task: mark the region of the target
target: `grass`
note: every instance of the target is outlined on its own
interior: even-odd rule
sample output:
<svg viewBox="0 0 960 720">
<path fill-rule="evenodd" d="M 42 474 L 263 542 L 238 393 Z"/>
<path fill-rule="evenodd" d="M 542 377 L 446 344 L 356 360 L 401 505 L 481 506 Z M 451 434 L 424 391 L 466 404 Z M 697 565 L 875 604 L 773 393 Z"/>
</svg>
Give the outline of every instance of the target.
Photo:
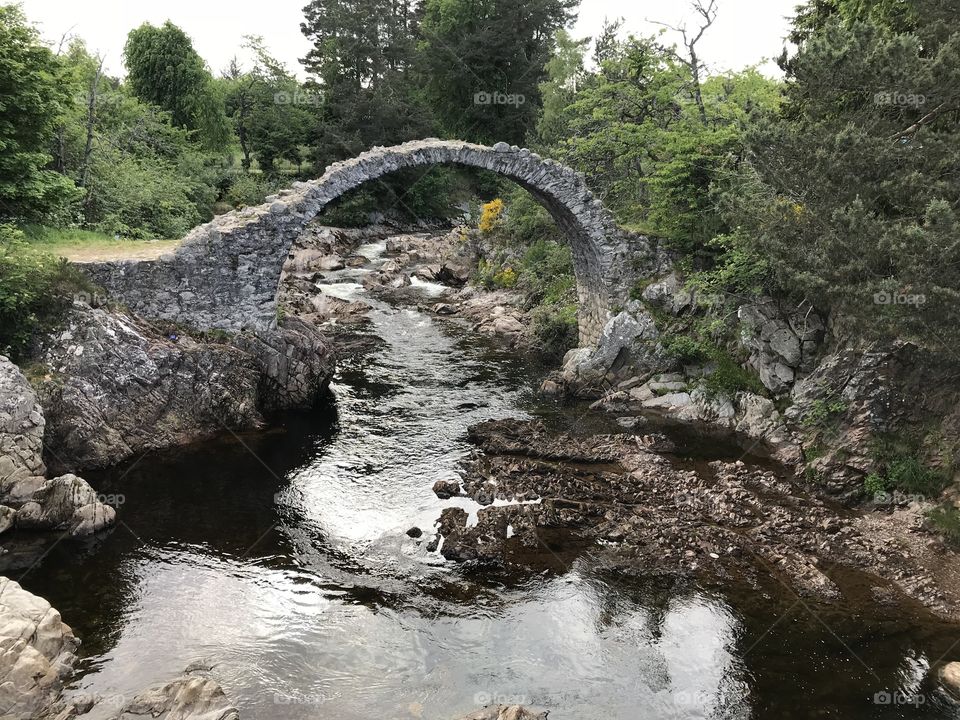
<svg viewBox="0 0 960 720">
<path fill-rule="evenodd" d="M 98 232 L 73 228 L 54 228 L 37 225 L 28 225 L 21 228 L 26 242 L 35 249 L 76 262 L 86 262 L 119 259 L 150 259 L 172 250 L 179 244 L 179 240 L 162 240 L 152 241 L 117 237 Z"/>
<path fill-rule="evenodd" d="M 932 500 L 937 498 L 949 483 L 949 476 L 942 471 L 926 467 L 914 456 L 902 456 L 885 462 L 881 469 L 868 475 L 864 482 L 865 493 L 872 496 L 889 491 L 894 491 L 921 496 Z"/>
<path fill-rule="evenodd" d="M 953 505 L 945 504 L 928 512 L 927 519 L 934 529 L 941 534 L 949 544 L 955 547 L 960 547 L 960 512 Z"/>
</svg>

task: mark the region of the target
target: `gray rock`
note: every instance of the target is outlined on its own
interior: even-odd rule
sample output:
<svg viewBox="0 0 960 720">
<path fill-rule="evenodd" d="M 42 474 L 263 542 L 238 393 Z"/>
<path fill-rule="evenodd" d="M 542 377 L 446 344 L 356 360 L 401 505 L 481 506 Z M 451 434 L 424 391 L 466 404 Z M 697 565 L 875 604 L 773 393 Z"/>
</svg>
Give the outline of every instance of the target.
<svg viewBox="0 0 960 720">
<path fill-rule="evenodd" d="M 740 342 L 750 353 L 748 365 L 756 371 L 765 387 L 775 394 L 782 395 L 789 391 L 798 378 L 810 372 L 813 368 L 825 328 L 822 320 L 811 308 L 784 310 L 772 298 L 762 298 L 755 303 L 739 306 L 738 312 L 741 328 Z"/>
<path fill-rule="evenodd" d="M 6 505 L 0 505 L 0 533 L 3 533 L 13 527 L 15 523 L 16 513 L 15 509 Z"/>
<path fill-rule="evenodd" d="M 0 495 L 5 497 L 16 483 L 30 477 L 44 475 L 46 471 L 42 457 L 45 420 L 36 394 L 17 366 L 0 354 Z"/>
<path fill-rule="evenodd" d="M 461 718 L 459 720 L 547 720 L 548 712 L 536 712 L 518 705 L 491 705 Z"/>
<path fill-rule="evenodd" d="M 960 698 L 960 662 L 953 661 L 946 664 L 939 669 L 938 676 L 942 685 L 946 689 L 956 698 Z"/>
<path fill-rule="evenodd" d="M 566 354 L 560 376 L 566 386 L 586 391 L 602 389 L 606 382 L 609 373 L 621 367 L 662 369 L 668 362 L 660 353 L 657 341 L 659 336 L 654 319 L 645 311 L 641 310 L 635 313 L 625 310 L 609 320 L 604 327 L 596 345 L 591 348 L 579 348 Z"/>
<path fill-rule="evenodd" d="M 85 480 L 74 475 L 69 474 L 48 480 L 35 492 L 31 500 L 23 505 L 16 513 L 16 524 L 18 528 L 41 530 L 60 530 L 69 532 L 73 536 L 89 535 L 113 524 L 116 514 L 113 508 L 101 502 L 93 489 Z"/>
<path fill-rule="evenodd" d="M 202 674 L 203 670 L 195 670 L 163 685 L 151 688 L 141 693 L 123 706 L 116 714 L 111 716 L 111 720 L 239 720 L 239 711 L 232 705 L 219 684 L 212 679 Z"/>
<path fill-rule="evenodd" d="M 55 378 L 41 387 L 47 417 L 46 444 L 57 470 L 65 472 L 112 465 L 138 452 L 186 443 L 226 430 L 259 427 L 263 411 L 288 407 L 305 407 L 315 402 L 333 374 L 333 354 L 317 330 L 294 319 L 285 320 L 280 328 L 261 334 L 250 333 L 209 343 L 178 333 L 174 339 L 134 316 L 75 303 L 67 331 L 46 341 L 42 356 Z"/>
</svg>

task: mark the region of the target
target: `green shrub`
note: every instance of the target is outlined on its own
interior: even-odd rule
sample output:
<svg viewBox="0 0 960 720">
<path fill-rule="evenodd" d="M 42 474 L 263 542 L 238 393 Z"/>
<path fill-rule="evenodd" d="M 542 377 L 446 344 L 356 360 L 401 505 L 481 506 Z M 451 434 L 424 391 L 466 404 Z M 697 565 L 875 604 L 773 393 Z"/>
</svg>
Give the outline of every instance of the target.
<svg viewBox="0 0 960 720">
<path fill-rule="evenodd" d="M 847 408 L 846 402 L 839 398 L 829 398 L 825 399 L 819 399 L 813 402 L 810 408 L 801 420 L 801 425 L 808 428 L 816 428 L 825 429 L 842 414 L 846 412 Z"/>
<path fill-rule="evenodd" d="M 712 360 L 717 364 L 714 372 L 704 378 L 704 388 L 709 395 L 732 395 L 738 392 L 745 391 L 760 395 L 765 394 L 765 389 L 759 377 L 752 371 L 741 366 L 733 357 L 721 351 L 713 354 Z"/>
<path fill-rule="evenodd" d="M 270 184 L 263 179 L 246 172 L 241 172 L 234 176 L 224 196 L 225 201 L 235 208 L 257 205 L 263 203 L 265 197 L 271 193 Z"/>
<path fill-rule="evenodd" d="M 81 292 L 91 294 L 94 289 L 89 281 L 74 266 L 48 253 L 38 251 L 24 242 L 22 232 L 8 225 L 1 225 L 0 230 L 0 352 L 17 360 L 26 356 L 34 338 L 39 332 L 52 329 L 61 320 L 76 294 Z"/>
<path fill-rule="evenodd" d="M 560 358 L 570 349 L 577 347 L 579 338 L 578 333 L 577 310 L 574 304 L 568 305 L 542 305 L 535 310 L 532 315 L 532 331 L 538 342 L 540 349 L 548 356 L 552 358 Z"/>
<path fill-rule="evenodd" d="M 933 528 L 944 536 L 947 541 L 955 547 L 960 547 L 960 511 L 951 505 L 944 504 L 932 510 L 927 513 L 927 518 Z"/>
<path fill-rule="evenodd" d="M 539 243 L 549 243 L 556 244 L 563 240 L 562 233 L 551 216 L 529 193 L 518 186 L 514 186 L 507 196 L 507 214 L 505 228 L 511 237 L 517 239 L 521 244 L 533 246 Z"/>
<path fill-rule="evenodd" d="M 714 347 L 689 335 L 683 334 L 665 334 L 660 338 L 660 343 L 669 358 L 684 365 L 702 362 L 709 358 Z"/>
<path fill-rule="evenodd" d="M 872 498 L 882 495 L 890 489 L 887 479 L 877 472 L 872 472 L 864 479 L 864 489 L 867 495 Z"/>
<path fill-rule="evenodd" d="M 943 473 L 925 466 L 915 457 L 898 458 L 887 467 L 887 479 L 894 489 L 913 494 L 921 494 L 929 498 L 936 498 L 948 484 L 948 480 Z"/>
</svg>

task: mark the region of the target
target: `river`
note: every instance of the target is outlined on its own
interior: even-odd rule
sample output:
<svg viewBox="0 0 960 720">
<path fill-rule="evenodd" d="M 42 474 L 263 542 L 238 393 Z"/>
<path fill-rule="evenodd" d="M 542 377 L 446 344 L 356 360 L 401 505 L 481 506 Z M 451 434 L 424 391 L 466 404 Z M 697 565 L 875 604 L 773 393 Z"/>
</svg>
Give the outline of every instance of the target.
<svg viewBox="0 0 960 720">
<path fill-rule="evenodd" d="M 194 660 L 207 662 L 245 719 L 450 720 L 492 701 L 551 708 L 551 720 L 635 720 L 643 718 L 850 718 L 955 717 L 956 708 L 926 680 L 927 669 L 960 638 L 960 632 L 906 608 L 875 610 L 866 602 L 830 607 L 814 606 L 773 581 L 761 591 L 735 587 L 707 588 L 666 578 L 626 579 L 605 570 L 592 553 L 561 539 L 517 570 L 468 573 L 424 548 L 443 506 L 430 489 L 437 479 L 450 479 L 470 451 L 465 428 L 484 419 L 535 415 L 571 430 L 583 426 L 584 407 L 559 405 L 535 393 L 545 369 L 474 336 L 462 325 L 367 297 L 359 281 L 367 268 L 329 273 L 322 291 L 371 304 L 369 331 L 384 339 L 378 350 L 343 362 L 332 389 L 336 402 L 327 410 L 282 416 L 270 431 L 237 435 L 148 456 L 87 478 L 103 492 L 122 496 L 116 528 L 88 541 L 56 544 L 20 580 L 26 588 L 49 599 L 83 641 L 79 671 L 67 693 L 91 692 L 119 699 L 178 675 Z M 377 263 L 385 245 L 371 242 L 360 250 Z M 418 541 L 405 534 L 415 524 L 428 532 Z M 696 452 L 680 438 L 679 455 Z"/>
</svg>

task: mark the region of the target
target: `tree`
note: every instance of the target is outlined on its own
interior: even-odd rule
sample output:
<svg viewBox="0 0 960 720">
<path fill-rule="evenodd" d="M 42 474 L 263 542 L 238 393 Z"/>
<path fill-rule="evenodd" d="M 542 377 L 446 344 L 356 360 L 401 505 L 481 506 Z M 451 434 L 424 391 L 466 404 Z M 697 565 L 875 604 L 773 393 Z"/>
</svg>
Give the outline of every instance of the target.
<svg viewBox="0 0 960 720">
<path fill-rule="evenodd" d="M 54 162 L 50 150 L 59 120 L 71 103 L 70 89 L 61 80 L 62 65 L 48 48 L 44 46 L 17 6 L 0 6 L 0 143 L 0 220 L 34 220 L 62 214 L 81 194 L 70 180 L 54 170 L 46 169 Z"/>
<path fill-rule="evenodd" d="M 418 63 L 426 96 L 437 115 L 443 132 L 454 137 L 486 143 L 501 141 L 522 144 L 535 127 L 541 106 L 540 83 L 547 78 L 546 66 L 553 54 L 557 33 L 574 19 L 575 0 L 530 0 L 526 2 L 507 0 L 425 0 Z"/>
<path fill-rule="evenodd" d="M 229 136 L 229 129 L 223 110 L 223 104 L 209 70 L 194 49 L 190 38 L 178 27 L 168 21 L 159 28 L 146 23 L 130 32 L 124 48 L 124 60 L 128 73 L 127 82 L 134 95 L 144 102 L 156 105 L 170 113 L 173 124 L 194 132 L 204 146 L 211 149 L 221 147 Z"/>
<path fill-rule="evenodd" d="M 209 218 L 215 192 L 208 165 L 208 159 L 191 139 L 189 131 L 173 126 L 169 113 L 137 99 L 120 81 L 104 74 L 99 57 L 92 56 L 81 40 L 74 40 L 61 58 L 63 83 L 81 102 L 74 103 L 61 118 L 57 136 L 58 166 L 85 191 L 78 218 L 86 228 L 136 237 L 177 237 L 204 218 Z"/>
<path fill-rule="evenodd" d="M 675 59 L 686 67 L 689 75 L 692 94 L 698 110 L 702 124 L 707 125 L 707 115 L 702 96 L 701 77 L 705 73 L 705 68 L 697 50 L 697 46 L 704 34 L 713 24 L 717 15 L 716 0 L 710 0 L 706 7 L 701 0 L 694 0 L 692 6 L 694 10 L 701 18 L 701 23 L 695 31 L 688 32 L 686 26 L 674 27 L 664 23 L 660 23 L 665 27 L 681 34 L 686 55 L 680 55 L 671 49 L 667 50 L 675 55 Z"/>
<path fill-rule="evenodd" d="M 249 170 L 251 158 L 255 156 L 263 172 L 272 172 L 276 159 L 285 159 L 299 166 L 303 160 L 301 148 L 307 141 L 319 97 L 307 92 L 279 61 L 272 57 L 263 45 L 262 39 L 256 36 L 247 36 L 244 47 L 252 52 L 255 61 L 251 70 L 244 72 L 234 60 L 226 77 L 225 101 L 227 112 L 233 122 L 244 156 L 243 166 Z"/>
<path fill-rule="evenodd" d="M 414 57 L 417 28 L 417 15 L 411 0 L 314 0 L 306 6 L 302 31 L 315 45 L 303 60 L 304 66 L 314 76 L 307 88 L 322 98 L 311 140 L 314 163 L 321 167 L 334 160 L 352 156 L 374 145 L 390 145 L 432 134 L 433 122 L 429 109 L 421 100 L 410 71 Z"/>
<path fill-rule="evenodd" d="M 960 323 L 960 244 L 957 240 L 957 209 L 960 205 L 960 184 L 956 179 L 960 149 L 960 32 L 945 33 L 934 13 L 914 31 L 898 32 L 892 24 L 871 18 L 853 19 L 840 12 L 812 24 L 795 55 L 783 61 L 789 77 L 782 117 L 758 125 L 747 134 L 750 152 L 740 181 L 725 197 L 730 222 L 739 225 L 753 250 L 768 259 L 778 286 L 834 314 L 836 328 L 871 337 L 909 336 L 933 343 L 955 336 Z"/>
</svg>

